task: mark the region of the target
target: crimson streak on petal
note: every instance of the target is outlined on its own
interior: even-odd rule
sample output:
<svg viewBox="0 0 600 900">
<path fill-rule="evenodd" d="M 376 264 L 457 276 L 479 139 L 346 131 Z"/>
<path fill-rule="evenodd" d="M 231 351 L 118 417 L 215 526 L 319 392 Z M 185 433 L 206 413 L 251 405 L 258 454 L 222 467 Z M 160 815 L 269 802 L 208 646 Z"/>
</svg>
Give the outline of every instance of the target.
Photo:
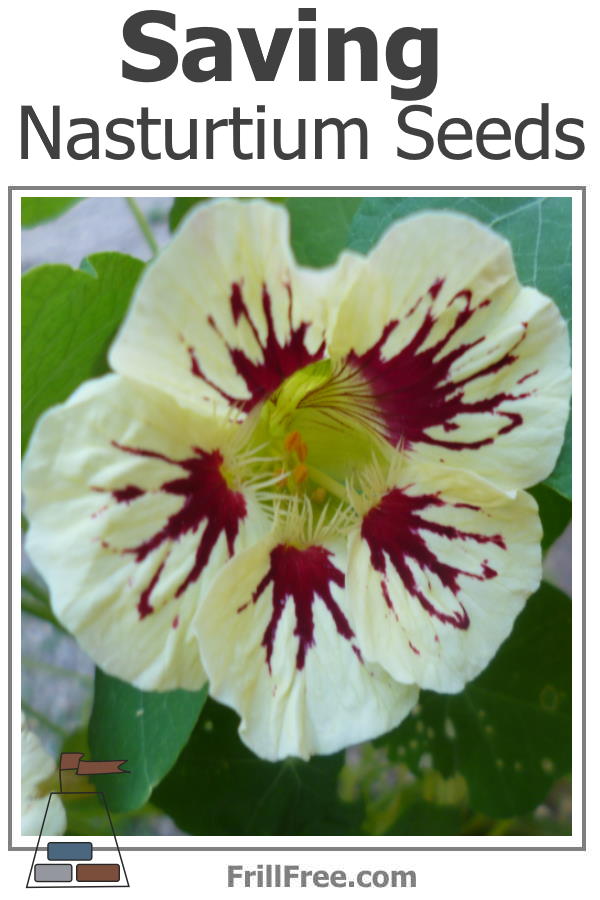
<svg viewBox="0 0 600 900">
<path fill-rule="evenodd" d="M 240 522 L 246 515 L 246 503 L 242 494 L 229 488 L 220 470 L 223 458 L 219 450 L 208 452 L 196 447 L 192 448 L 195 456 L 179 460 L 149 450 L 127 446 L 113 442 L 113 446 L 126 453 L 139 456 L 159 459 L 182 469 L 186 474 L 182 477 L 168 481 L 159 486 L 157 490 L 165 494 L 182 498 L 182 504 L 153 535 L 136 546 L 123 549 L 122 553 L 132 554 L 138 564 L 165 544 L 169 546 L 186 535 L 197 533 L 201 525 L 206 523 L 188 573 L 174 593 L 174 597 L 180 597 L 188 587 L 198 579 L 208 562 L 219 537 L 224 534 L 227 542 L 228 552 L 232 556 Z M 161 576 L 166 560 L 165 556 L 157 566 L 148 585 L 141 594 L 138 609 L 141 619 L 152 612 L 151 596 Z M 122 492 L 114 491 L 113 496 L 119 501 L 119 494 L 126 491 L 127 501 L 132 502 L 145 493 L 131 484 Z"/>
<path fill-rule="evenodd" d="M 266 335 L 262 338 L 258 327 L 244 300 L 242 286 L 238 283 L 233 283 L 229 300 L 231 318 L 236 328 L 243 318 L 249 327 L 260 356 L 257 361 L 239 347 L 230 347 L 211 315 L 207 320 L 225 346 L 235 370 L 245 383 L 250 396 L 246 398 L 238 398 L 226 392 L 206 376 L 201 366 L 194 347 L 187 346 L 191 372 L 219 393 L 225 400 L 247 413 L 267 396 L 279 387 L 284 380 L 298 370 L 322 358 L 325 350 L 325 341 L 312 353 L 306 348 L 305 339 L 309 325 L 305 321 L 294 327 L 292 321 L 292 292 L 288 285 L 288 318 L 289 334 L 282 344 L 277 335 L 273 316 L 271 296 L 265 284 L 262 289 L 262 307 L 266 324 Z"/>
<path fill-rule="evenodd" d="M 460 332 L 480 309 L 489 305 L 490 300 L 484 300 L 474 307 L 471 292 L 465 289 L 454 296 L 447 307 L 462 299 L 464 304 L 443 336 L 429 347 L 423 348 L 440 318 L 431 309 L 443 283 L 439 278 L 429 289 L 430 305 L 413 337 L 400 352 L 388 359 L 383 358 L 382 351 L 388 339 L 400 324 L 395 319 L 385 326 L 378 341 L 363 354 L 350 353 L 346 361 L 364 374 L 385 419 L 389 439 L 394 445 L 402 440 L 407 448 L 416 441 L 455 450 L 475 449 L 492 443 L 499 435 L 508 433 L 523 423 L 522 414 L 501 409 L 504 403 L 525 398 L 529 393 L 513 394 L 499 392 L 478 401 L 468 402 L 464 399 L 464 387 L 473 381 L 498 372 L 512 365 L 518 358 L 514 351 L 526 336 L 527 322 L 523 322 L 523 332 L 513 346 L 498 360 L 457 381 L 453 381 L 450 375 L 451 367 L 470 350 L 484 341 L 485 335 L 447 350 L 450 340 Z M 440 425 L 446 432 L 456 431 L 460 426 L 453 421 L 458 415 L 496 413 L 508 421 L 495 432 L 478 440 L 455 441 L 432 437 L 427 430 Z M 419 299 L 406 316 L 410 317 L 423 298 Z"/>
<path fill-rule="evenodd" d="M 386 605 L 395 612 L 386 582 L 387 560 L 393 565 L 407 590 L 433 618 L 462 630 L 469 628 L 469 617 L 461 602 L 459 609 L 449 614 L 438 610 L 419 587 L 409 561 L 418 566 L 423 572 L 435 575 L 444 587 L 456 597 L 460 590 L 459 575 L 483 581 L 496 577 L 497 573 L 485 560 L 482 564 L 480 572 L 468 572 L 443 562 L 430 549 L 424 536 L 427 532 L 446 538 L 451 541 L 472 541 L 479 544 L 492 544 L 506 551 L 506 546 L 501 534 L 489 535 L 463 531 L 451 525 L 445 525 L 423 517 L 420 513 L 429 508 L 442 507 L 448 505 L 436 494 L 410 496 L 403 489 L 395 488 L 386 494 L 376 507 L 372 508 L 364 517 L 361 528 L 361 536 L 369 545 L 372 567 L 382 575 L 381 588 Z M 461 509 L 465 504 L 454 504 Z"/>
<path fill-rule="evenodd" d="M 272 583 L 272 614 L 261 643 L 266 650 L 266 661 L 270 671 L 277 628 L 289 598 L 293 602 L 296 621 L 294 635 L 298 637 L 298 647 L 296 657 L 296 668 L 300 671 L 304 667 L 307 650 L 315 644 L 313 606 L 317 598 L 321 599 L 332 618 L 339 635 L 350 642 L 355 637 L 347 619 L 331 594 L 331 583 L 343 588 L 345 581 L 344 575 L 331 561 L 331 552 L 320 546 L 316 545 L 303 549 L 280 543 L 271 551 L 269 570 L 258 585 L 251 599 L 255 605 L 268 586 Z M 360 652 L 356 646 L 351 645 L 360 661 Z M 247 604 L 238 611 L 240 612 L 246 608 Z"/>
</svg>

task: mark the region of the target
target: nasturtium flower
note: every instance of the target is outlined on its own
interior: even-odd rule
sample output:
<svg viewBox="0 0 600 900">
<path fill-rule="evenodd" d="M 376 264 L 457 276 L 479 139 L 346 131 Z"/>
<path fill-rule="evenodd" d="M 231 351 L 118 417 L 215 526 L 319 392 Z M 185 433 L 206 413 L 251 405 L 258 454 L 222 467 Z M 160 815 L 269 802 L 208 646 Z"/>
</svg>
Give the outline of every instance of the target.
<svg viewBox="0 0 600 900">
<path fill-rule="evenodd" d="M 240 736 L 259 755 L 269 759 L 327 753 L 385 732 L 400 722 L 415 704 L 419 688 L 457 693 L 486 666 L 510 631 L 516 617 L 539 582 L 541 528 L 535 501 L 525 490 L 551 473 L 563 440 L 569 397 L 569 352 L 566 326 L 552 300 L 518 282 L 508 242 L 468 217 L 447 213 L 424 213 L 394 224 L 366 258 L 346 251 L 334 266 L 316 271 L 298 266 L 290 249 L 288 217 L 283 207 L 265 202 L 214 201 L 198 207 L 143 276 L 109 358 L 114 373 L 84 384 L 63 404 L 40 417 L 25 462 L 29 554 L 49 584 L 54 612 L 104 670 L 145 690 L 198 689 L 208 680 L 211 694 L 241 714 Z"/>
<path fill-rule="evenodd" d="M 21 723 L 21 833 L 28 836 L 39 835 L 43 824 L 45 835 L 59 835 L 64 833 L 66 826 L 66 812 L 59 796 L 54 797 L 52 803 L 48 804 L 51 791 L 56 790 L 58 783 L 57 767 L 49 753 L 45 750 L 36 734 L 30 729 L 23 713 Z"/>
</svg>

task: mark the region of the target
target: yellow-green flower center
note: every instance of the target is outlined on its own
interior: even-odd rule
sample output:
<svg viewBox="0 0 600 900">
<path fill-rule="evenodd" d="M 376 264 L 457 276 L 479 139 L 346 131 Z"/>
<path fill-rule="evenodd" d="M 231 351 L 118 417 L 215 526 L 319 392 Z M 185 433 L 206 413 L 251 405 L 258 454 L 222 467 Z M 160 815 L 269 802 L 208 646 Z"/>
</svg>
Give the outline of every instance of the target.
<svg viewBox="0 0 600 900">
<path fill-rule="evenodd" d="M 344 369 L 336 369 L 330 360 L 323 360 L 303 368 L 284 381 L 262 406 L 252 432 L 249 446 L 257 448 L 258 466 L 265 477 L 270 474 L 269 487 L 273 494 L 306 497 L 316 508 L 328 501 L 333 511 L 348 503 L 348 486 L 361 482 L 361 475 L 371 465 L 383 462 L 387 449 L 377 430 L 378 421 L 376 409 L 365 384 L 355 372 Z"/>
</svg>

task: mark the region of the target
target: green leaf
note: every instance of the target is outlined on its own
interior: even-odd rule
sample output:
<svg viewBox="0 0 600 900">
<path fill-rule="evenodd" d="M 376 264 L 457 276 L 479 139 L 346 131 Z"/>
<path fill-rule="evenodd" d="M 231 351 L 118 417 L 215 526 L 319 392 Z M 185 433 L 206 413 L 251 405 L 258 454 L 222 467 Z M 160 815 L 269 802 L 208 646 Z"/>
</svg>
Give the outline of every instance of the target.
<svg viewBox="0 0 600 900">
<path fill-rule="evenodd" d="M 32 429 L 41 413 L 49 407 L 65 400 L 82 381 L 107 372 L 106 352 L 127 308 L 135 286 L 143 267 L 142 262 L 130 256 L 108 252 L 94 255 L 84 262 L 85 270 L 76 270 L 66 265 L 44 265 L 29 271 L 22 277 L 22 451 L 26 448 Z"/>
<path fill-rule="evenodd" d="M 302 265 L 321 267 L 334 263 L 342 249 L 347 245 L 351 223 L 363 199 L 348 197 L 317 198 L 311 197 L 295 197 L 285 199 L 285 204 L 290 214 L 292 247 L 297 261 Z"/>
<path fill-rule="evenodd" d="M 544 483 L 570 501 L 572 494 L 572 417 L 570 413 L 565 433 L 565 439 L 554 470 Z"/>
<path fill-rule="evenodd" d="M 23 228 L 28 228 L 58 217 L 84 198 L 63 197 L 50 197 L 46 198 L 36 197 L 23 197 L 21 200 L 21 224 Z"/>
<path fill-rule="evenodd" d="M 165 692 L 144 692 L 96 669 L 94 703 L 89 728 L 89 741 L 94 759 L 108 759 L 127 758 L 125 767 L 131 774 L 96 776 L 94 780 L 100 790 L 104 791 L 110 808 L 116 812 L 130 811 L 142 807 L 154 788 L 171 768 L 189 737 L 206 700 L 207 688 L 197 692 L 180 690 Z"/>
<path fill-rule="evenodd" d="M 554 300 L 571 329 L 571 198 L 551 197 L 480 197 L 418 198 L 368 198 L 364 200 L 353 221 L 350 230 L 349 247 L 365 254 L 395 220 L 428 209 L 446 209 L 470 215 L 492 228 L 510 241 L 519 278 L 522 284 L 534 286 Z M 571 497 L 571 433 L 569 424 L 560 456 L 554 471 L 544 483 L 567 497 Z"/>
<path fill-rule="evenodd" d="M 154 794 L 152 801 L 170 815 L 181 829 L 193 835 L 291 835 L 350 834 L 359 832 L 362 810 L 361 805 L 344 803 L 338 797 L 338 776 L 344 762 L 344 754 L 313 758 L 309 763 L 294 759 L 274 764 L 260 759 L 242 744 L 237 734 L 238 717 L 229 709 L 209 699 L 203 714 L 176 765 Z"/>
<path fill-rule="evenodd" d="M 545 553 L 562 534 L 571 520 L 572 510 L 572 502 L 550 488 L 545 484 L 541 484 L 529 490 L 537 501 L 543 529 L 542 549 Z"/>
<path fill-rule="evenodd" d="M 426 836 L 455 835 L 460 833 L 462 822 L 464 815 L 459 807 L 451 805 L 441 805 L 419 800 L 411 805 L 399 815 L 390 827 L 386 830 L 385 835 L 404 835 L 408 836 L 421 835 Z"/>
<path fill-rule="evenodd" d="M 21 598 L 21 610 L 44 621 L 48 622 L 60 631 L 67 633 L 63 627 L 53 614 L 49 597 L 47 591 L 31 578 L 26 575 L 21 575 L 21 582 L 22 593 Z"/>
<path fill-rule="evenodd" d="M 513 632 L 487 669 L 460 694 L 450 696 L 424 691 L 415 712 L 397 729 L 377 743 L 387 746 L 392 758 L 406 763 L 416 773 L 429 764 L 447 776 L 457 772 L 464 776 L 469 787 L 471 804 L 476 811 L 497 817 L 511 816 L 529 811 L 544 800 L 550 787 L 557 778 L 569 772 L 571 763 L 571 663 L 570 640 L 571 628 L 570 601 L 563 593 L 544 583 L 518 618 Z"/>
<path fill-rule="evenodd" d="M 170 232 L 174 232 L 182 219 L 192 207 L 208 199 L 204 197 L 176 197 L 173 201 L 168 217 Z"/>
</svg>

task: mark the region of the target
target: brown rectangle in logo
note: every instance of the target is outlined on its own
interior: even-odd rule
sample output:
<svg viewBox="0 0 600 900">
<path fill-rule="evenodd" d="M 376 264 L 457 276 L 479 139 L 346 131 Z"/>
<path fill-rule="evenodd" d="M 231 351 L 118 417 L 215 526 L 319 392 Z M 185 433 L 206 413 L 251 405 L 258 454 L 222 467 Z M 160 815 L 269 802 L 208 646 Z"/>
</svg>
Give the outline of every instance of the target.
<svg viewBox="0 0 600 900">
<path fill-rule="evenodd" d="M 120 879 L 120 868 L 119 864 L 78 864 L 76 867 L 76 880 L 79 882 L 118 882 Z"/>
</svg>

